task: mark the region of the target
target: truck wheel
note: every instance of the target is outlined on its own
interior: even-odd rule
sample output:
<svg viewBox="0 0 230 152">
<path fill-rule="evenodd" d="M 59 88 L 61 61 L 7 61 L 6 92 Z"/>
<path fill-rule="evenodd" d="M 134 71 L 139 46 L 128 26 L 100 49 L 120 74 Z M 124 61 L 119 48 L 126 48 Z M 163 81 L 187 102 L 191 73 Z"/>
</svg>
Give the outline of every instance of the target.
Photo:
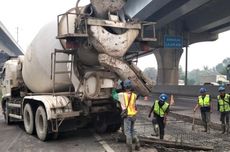
<svg viewBox="0 0 230 152">
<path fill-rule="evenodd" d="M 108 125 L 107 131 L 110 133 L 116 132 L 120 129 L 121 125 L 120 123 L 116 124 L 113 124 L 109 126 Z"/>
<path fill-rule="evenodd" d="M 97 133 L 105 133 L 107 129 L 108 125 L 106 121 L 106 118 L 104 116 L 100 116 L 96 119 L 98 120 L 95 120 L 94 125 L 94 127 Z"/>
<path fill-rule="evenodd" d="M 48 123 L 47 119 L 46 112 L 43 106 L 39 106 L 36 112 L 35 121 L 36 130 L 38 138 L 43 141 L 45 141 L 47 139 L 48 131 Z"/>
<path fill-rule="evenodd" d="M 32 134 L 34 131 L 34 115 L 30 104 L 27 103 L 24 108 L 23 114 L 24 118 L 24 127 L 26 131 L 28 134 Z"/>
<path fill-rule="evenodd" d="M 4 118 L 7 125 L 10 125 L 11 123 L 11 121 L 9 115 L 9 110 L 7 104 L 8 103 L 6 103 L 4 111 Z"/>
</svg>

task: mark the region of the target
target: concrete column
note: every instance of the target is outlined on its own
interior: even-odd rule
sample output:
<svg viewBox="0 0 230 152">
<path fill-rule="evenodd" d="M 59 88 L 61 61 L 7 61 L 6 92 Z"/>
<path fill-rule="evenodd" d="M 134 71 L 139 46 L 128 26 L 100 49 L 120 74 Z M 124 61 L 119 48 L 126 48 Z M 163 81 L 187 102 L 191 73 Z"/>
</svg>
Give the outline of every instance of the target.
<svg viewBox="0 0 230 152">
<path fill-rule="evenodd" d="M 157 85 L 176 85 L 178 84 L 179 74 L 179 63 L 181 56 L 183 52 L 183 49 L 171 49 L 161 48 L 154 51 L 158 65 L 158 72 L 157 81 Z"/>
</svg>

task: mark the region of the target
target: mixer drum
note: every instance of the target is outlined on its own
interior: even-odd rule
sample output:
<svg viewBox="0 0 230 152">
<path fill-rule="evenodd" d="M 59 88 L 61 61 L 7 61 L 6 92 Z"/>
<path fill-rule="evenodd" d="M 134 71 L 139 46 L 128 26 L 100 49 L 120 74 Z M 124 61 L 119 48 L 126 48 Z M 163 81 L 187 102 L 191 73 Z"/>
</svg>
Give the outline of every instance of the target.
<svg viewBox="0 0 230 152">
<path fill-rule="evenodd" d="M 25 56 L 22 73 L 24 81 L 26 85 L 32 92 L 41 93 L 48 92 L 52 92 L 53 86 L 53 82 L 51 79 L 51 53 L 54 52 L 54 49 L 62 49 L 62 47 L 58 39 L 56 39 L 57 31 L 57 25 L 56 21 L 55 21 L 48 24 L 41 29 L 28 48 L 26 53 Z M 55 91 L 67 91 L 71 82 L 68 74 L 58 74 L 55 78 Z M 56 64 L 56 71 L 67 71 L 67 65 L 65 64 Z M 56 60 L 68 60 L 68 57 L 69 58 L 67 54 L 57 54 Z"/>
</svg>

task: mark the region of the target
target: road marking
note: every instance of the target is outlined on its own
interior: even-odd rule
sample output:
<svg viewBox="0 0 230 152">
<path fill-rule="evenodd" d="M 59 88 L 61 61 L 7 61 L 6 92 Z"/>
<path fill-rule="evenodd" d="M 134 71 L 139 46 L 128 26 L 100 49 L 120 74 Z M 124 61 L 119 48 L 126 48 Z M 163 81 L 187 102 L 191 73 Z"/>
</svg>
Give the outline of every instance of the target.
<svg viewBox="0 0 230 152">
<path fill-rule="evenodd" d="M 15 143 L 16 143 L 19 138 L 22 134 L 22 131 L 20 131 L 17 135 L 7 147 L 7 149 L 6 147 L 7 152 L 11 152 L 9 150 L 14 144 Z M 18 126 L 17 129 L 19 129 Z"/>
<path fill-rule="evenodd" d="M 97 135 L 99 134 L 94 134 L 94 136 L 97 140 L 103 147 L 106 151 L 107 152 L 115 152 L 107 143 L 106 141 L 102 140 L 101 136 Z"/>
</svg>

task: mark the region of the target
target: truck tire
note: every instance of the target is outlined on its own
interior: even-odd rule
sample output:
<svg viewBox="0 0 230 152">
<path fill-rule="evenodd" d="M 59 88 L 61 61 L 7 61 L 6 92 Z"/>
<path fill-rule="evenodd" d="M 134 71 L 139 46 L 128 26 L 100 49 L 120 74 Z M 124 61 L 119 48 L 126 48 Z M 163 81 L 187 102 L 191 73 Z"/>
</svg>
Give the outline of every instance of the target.
<svg viewBox="0 0 230 152">
<path fill-rule="evenodd" d="M 24 126 L 25 130 L 28 134 L 33 134 L 34 130 L 34 115 L 30 104 L 28 103 L 27 103 L 24 108 L 23 113 Z"/>
<path fill-rule="evenodd" d="M 108 126 L 107 131 L 109 133 L 111 133 L 116 132 L 120 129 L 121 125 L 120 123 L 116 124 L 113 124 Z"/>
<path fill-rule="evenodd" d="M 94 127 L 96 132 L 101 134 L 106 132 L 108 125 L 106 121 L 106 117 L 102 115 L 98 116 L 96 120 L 94 122 Z"/>
<path fill-rule="evenodd" d="M 36 111 L 35 120 L 35 124 L 37 135 L 40 140 L 45 141 L 47 139 L 48 135 L 48 124 L 46 112 L 43 106 L 39 106 L 37 110 Z"/>
</svg>

